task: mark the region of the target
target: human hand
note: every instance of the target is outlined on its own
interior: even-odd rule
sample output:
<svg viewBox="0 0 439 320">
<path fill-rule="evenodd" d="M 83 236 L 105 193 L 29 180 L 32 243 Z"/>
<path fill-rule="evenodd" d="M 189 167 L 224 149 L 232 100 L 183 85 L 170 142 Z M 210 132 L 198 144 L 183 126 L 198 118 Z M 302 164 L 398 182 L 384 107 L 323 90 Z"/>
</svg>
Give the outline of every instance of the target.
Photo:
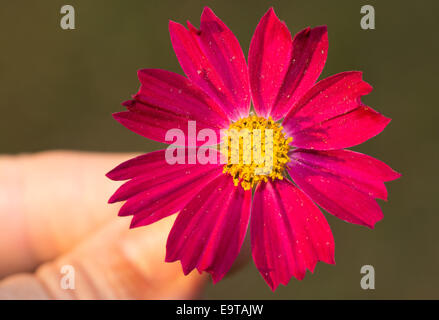
<svg viewBox="0 0 439 320">
<path fill-rule="evenodd" d="M 0 156 L 0 280 L 0 299 L 191 299 L 199 295 L 207 277 L 196 272 L 184 276 L 179 263 L 164 263 L 166 238 L 176 216 L 171 216 L 147 227 L 129 230 L 130 217 L 117 217 L 119 206 L 107 204 L 107 200 L 117 186 L 105 177 L 105 173 L 121 162 L 133 157 L 133 154 L 113 154 L 61 151 L 53 151 L 28 155 Z M 75 269 L 75 289 L 63 289 L 61 285 L 61 267 L 70 264 Z"/>
</svg>

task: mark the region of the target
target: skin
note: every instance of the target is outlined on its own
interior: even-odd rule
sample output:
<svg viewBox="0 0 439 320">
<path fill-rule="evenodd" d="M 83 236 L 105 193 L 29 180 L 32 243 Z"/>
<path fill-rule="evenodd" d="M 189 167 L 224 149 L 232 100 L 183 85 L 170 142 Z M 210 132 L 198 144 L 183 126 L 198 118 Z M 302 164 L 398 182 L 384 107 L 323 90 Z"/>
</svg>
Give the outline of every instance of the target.
<svg viewBox="0 0 439 320">
<path fill-rule="evenodd" d="M 0 299 L 190 299 L 198 297 L 208 277 L 195 271 L 185 277 L 179 263 L 164 263 L 167 236 L 175 219 L 175 215 L 146 227 L 129 230 L 130 217 L 117 217 L 120 205 L 108 205 L 107 200 L 120 184 L 105 178 L 105 173 L 120 163 L 132 157 L 136 154 L 111 154 L 59 151 L 0 157 Z M 64 275 L 60 271 L 65 264 L 75 267 L 75 290 L 62 289 L 60 283 Z"/>
</svg>

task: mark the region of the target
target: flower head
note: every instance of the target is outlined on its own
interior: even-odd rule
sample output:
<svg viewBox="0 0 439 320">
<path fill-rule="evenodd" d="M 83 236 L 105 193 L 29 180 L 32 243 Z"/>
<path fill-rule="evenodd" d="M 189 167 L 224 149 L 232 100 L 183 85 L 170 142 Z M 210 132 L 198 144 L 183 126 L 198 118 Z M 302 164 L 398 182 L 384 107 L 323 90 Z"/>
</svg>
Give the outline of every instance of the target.
<svg viewBox="0 0 439 320">
<path fill-rule="evenodd" d="M 383 216 L 375 198 L 387 199 L 385 183 L 401 176 L 382 162 L 366 155 L 345 149 L 359 144 L 377 135 L 386 127 L 390 120 L 361 102 L 360 98 L 372 90 L 371 86 L 362 80 L 362 73 L 353 71 L 340 73 L 316 83 L 326 61 L 328 45 L 326 26 L 304 29 L 292 38 L 287 26 L 277 18 L 273 9 L 268 10 L 259 23 L 252 38 L 247 63 L 238 41 L 230 30 L 209 8 L 204 8 L 199 30 L 189 23 L 187 27 L 171 21 L 169 27 L 173 47 L 186 76 L 158 69 L 139 70 L 140 89 L 133 99 L 123 103 L 128 110 L 114 114 L 114 118 L 132 131 L 159 142 L 169 143 L 169 132 L 176 130 L 184 135 L 183 140 L 174 143 L 184 147 L 172 151 L 174 165 L 165 160 L 169 150 L 160 150 L 140 156 L 123 163 L 107 174 L 112 180 L 129 180 L 110 198 L 110 202 L 126 201 L 120 211 L 120 216 L 133 215 L 131 227 L 145 226 L 175 213 L 179 213 L 168 238 L 166 261 L 181 260 L 185 275 L 195 269 L 211 273 L 214 282 L 219 281 L 231 267 L 240 250 L 249 224 L 253 259 L 258 269 L 273 291 L 280 284 L 287 284 L 292 276 L 302 280 L 308 268 L 312 273 L 317 261 L 334 264 L 334 241 L 328 223 L 316 204 L 343 220 L 372 228 Z M 189 138 L 193 133 L 189 122 L 194 122 L 204 138 L 209 131 L 222 137 L 221 150 L 208 149 L 210 161 L 198 162 L 186 161 L 188 155 L 206 154 L 206 148 L 200 147 L 216 142 Z M 255 114 L 249 110 L 252 102 Z"/>
</svg>

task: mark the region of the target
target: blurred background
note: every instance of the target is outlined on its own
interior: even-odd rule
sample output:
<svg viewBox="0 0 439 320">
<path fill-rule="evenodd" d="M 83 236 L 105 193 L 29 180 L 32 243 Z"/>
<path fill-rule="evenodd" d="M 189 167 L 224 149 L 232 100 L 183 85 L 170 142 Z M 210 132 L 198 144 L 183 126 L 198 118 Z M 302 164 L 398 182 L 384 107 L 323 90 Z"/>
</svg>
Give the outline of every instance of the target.
<svg viewBox="0 0 439 320">
<path fill-rule="evenodd" d="M 121 102 L 137 91 L 139 85 L 135 71 L 141 68 L 160 68 L 182 73 L 170 43 L 167 25 L 169 19 L 183 23 L 188 19 L 198 26 L 203 6 L 209 5 L 236 34 L 246 54 L 254 30 L 260 18 L 271 5 L 293 34 L 308 26 L 329 25 L 329 55 L 322 77 L 348 70 L 362 70 L 366 81 L 373 85 L 374 91 L 363 101 L 394 120 L 381 135 L 354 149 L 381 159 L 403 174 L 401 179 L 388 184 L 389 202 L 380 202 L 385 218 L 372 230 L 345 223 L 327 214 L 336 242 L 336 266 L 318 264 L 314 275 L 308 275 L 302 282 L 292 279 L 289 285 L 272 293 L 251 262 L 216 285 L 209 284 L 202 297 L 210 299 L 408 299 L 439 299 L 439 265 L 438 234 L 439 216 L 437 196 L 438 130 L 439 111 L 437 92 L 439 43 L 437 39 L 439 2 L 433 0 L 408 3 L 399 1 L 315 1 L 296 0 L 274 1 L 168 1 L 105 1 L 101 0 L 47 1 L 16 1 L 2 1 L 0 13 L 0 95 L 1 99 L 0 154 L 10 154 L 58 149 L 122 152 L 146 152 L 161 148 L 160 144 L 149 141 L 127 130 L 112 119 L 111 113 L 122 110 Z M 376 289 L 364 291 L 360 286 L 360 267 L 367 264 L 374 265 L 376 273 Z M 76 13 L 76 30 L 60 29 L 60 7 L 66 4 L 74 5 Z M 376 30 L 360 29 L 360 7 L 366 3 L 375 7 Z"/>
</svg>

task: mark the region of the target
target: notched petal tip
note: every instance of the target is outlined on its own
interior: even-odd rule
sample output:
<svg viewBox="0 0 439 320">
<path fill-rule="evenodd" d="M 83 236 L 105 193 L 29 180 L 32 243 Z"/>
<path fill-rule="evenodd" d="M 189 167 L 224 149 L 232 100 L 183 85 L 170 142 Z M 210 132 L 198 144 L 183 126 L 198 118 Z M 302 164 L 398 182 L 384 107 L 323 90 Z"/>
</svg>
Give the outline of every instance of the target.
<svg viewBox="0 0 439 320">
<path fill-rule="evenodd" d="M 121 217 L 133 216 L 135 215 L 131 213 L 126 211 L 127 210 L 122 210 L 122 208 L 121 208 L 118 213 L 118 216 Z M 130 223 L 134 225 L 134 222 L 133 221 Z M 131 226 L 130 228 L 132 228 Z"/>
<path fill-rule="evenodd" d="M 327 54 L 329 44 L 328 37 L 328 30 L 326 25 L 321 25 L 323 26 L 318 26 L 310 29 L 310 33 L 313 38 L 313 41 L 320 43 L 321 53 Z"/>
<path fill-rule="evenodd" d="M 171 263 L 175 262 L 179 260 L 175 255 L 171 254 L 171 251 L 167 243 L 166 248 L 165 260 L 163 260 L 167 263 Z M 182 267 L 183 269 L 183 266 L 180 262 L 180 264 Z M 169 236 L 168 237 L 169 239 Z"/>
<path fill-rule="evenodd" d="M 114 174 L 115 169 L 115 168 L 111 170 L 104 175 L 111 180 L 116 181 L 118 180 L 115 177 L 115 172 Z"/>
<path fill-rule="evenodd" d="M 376 227 L 375 226 L 378 221 L 377 221 L 372 224 L 365 224 L 366 227 L 372 230 Z"/>
<path fill-rule="evenodd" d="M 217 274 L 213 272 L 209 272 L 211 276 L 213 284 L 216 284 L 217 283 L 224 278 L 225 274 Z"/>
<path fill-rule="evenodd" d="M 313 34 L 316 38 L 320 38 L 324 40 L 322 41 L 327 41 L 328 33 L 327 25 L 321 25 L 319 26 L 306 28 L 307 32 L 307 36 L 309 32 L 310 33 L 314 33 Z"/>
<path fill-rule="evenodd" d="M 120 104 L 123 106 L 128 108 L 133 106 L 135 103 L 136 102 L 132 99 L 124 101 Z M 115 115 L 117 115 L 122 112 L 116 112 L 118 113 L 113 113 L 113 117 Z"/>
<path fill-rule="evenodd" d="M 274 8 L 272 7 L 270 7 L 261 18 L 258 24 L 258 25 L 262 23 L 262 21 L 273 19 L 277 20 L 278 22 L 282 22 L 278 17 L 275 12 Z"/>
<path fill-rule="evenodd" d="M 144 76 L 143 75 L 147 69 L 138 69 L 137 71 L 137 75 L 140 82 L 142 80 L 140 79 Z"/>
<path fill-rule="evenodd" d="M 322 25 L 314 27 L 314 30 L 319 31 L 321 30 L 322 33 L 327 33 L 328 31 L 327 25 Z"/>
<path fill-rule="evenodd" d="M 143 223 L 142 220 L 137 220 L 133 217 L 130 223 L 129 229 L 133 229 L 141 227 L 146 225 L 148 224 Z M 118 216 L 123 217 L 129 216 L 128 214 L 122 215 L 120 210 Z"/>
<path fill-rule="evenodd" d="M 143 68 L 137 70 L 137 75 L 139 80 L 141 84 L 143 84 L 148 76 L 153 76 L 158 72 L 164 71 L 162 69 L 152 68 Z"/>
<path fill-rule="evenodd" d="M 392 169 L 391 168 L 392 172 L 392 175 L 384 182 L 389 182 L 395 180 L 396 180 L 402 177 L 402 173 L 396 171 Z"/>
<path fill-rule="evenodd" d="M 169 20 L 168 25 L 168 29 L 171 35 L 171 39 L 172 37 L 172 35 L 182 29 L 186 29 L 183 25 L 179 23 L 172 20 Z"/>
<path fill-rule="evenodd" d="M 117 192 L 115 193 L 108 199 L 108 203 L 110 204 L 115 203 L 120 201 L 117 196 L 117 194 L 116 196 Z"/>
<path fill-rule="evenodd" d="M 348 71 L 349 73 L 358 74 L 359 77 L 362 82 L 362 84 L 364 88 L 362 93 L 360 96 L 361 99 L 361 96 L 367 95 L 373 91 L 373 87 L 371 84 L 364 80 L 364 75 L 362 71 Z"/>
<path fill-rule="evenodd" d="M 120 199 L 119 194 L 120 188 L 118 188 L 108 200 L 107 202 L 110 204 L 118 202 L 123 201 L 123 199 Z M 118 181 L 120 179 L 117 179 L 117 172 L 115 175 L 115 172 L 116 168 L 106 174 L 106 176 L 110 179 L 114 181 Z"/>
<path fill-rule="evenodd" d="M 275 292 L 279 286 L 279 284 L 275 284 L 277 285 L 267 283 L 269 286 L 272 292 Z"/>
<path fill-rule="evenodd" d="M 381 221 L 382 219 L 383 221 L 384 216 L 381 212 L 381 216 L 372 221 L 364 221 L 363 225 L 372 230 L 375 229 L 377 223 Z"/>
<path fill-rule="evenodd" d="M 186 22 L 187 27 L 189 31 L 197 36 L 200 36 L 202 32 L 201 30 L 197 28 L 188 20 Z"/>
<path fill-rule="evenodd" d="M 124 111 L 120 112 L 116 112 L 112 114 L 112 117 L 117 121 L 120 123 L 123 120 L 124 116 L 126 113 L 127 112 Z"/>
<path fill-rule="evenodd" d="M 139 227 L 139 226 L 135 224 L 133 220 L 132 220 L 130 224 L 129 229 L 134 229 L 138 227 Z"/>
<path fill-rule="evenodd" d="M 273 6 L 272 6 L 266 11 L 265 15 L 269 14 L 272 15 L 276 16 L 277 17 Z"/>
<path fill-rule="evenodd" d="M 381 121 L 383 125 L 383 130 L 389 125 L 392 120 L 391 118 L 385 116 L 379 112 L 375 110 L 373 111 L 377 112 L 381 117 Z M 370 107 L 366 106 L 364 107 L 367 109 Z"/>
<path fill-rule="evenodd" d="M 203 9 L 201 16 L 202 18 L 200 19 L 203 19 L 203 15 L 205 18 L 213 18 L 218 19 L 218 18 L 213 11 L 209 6 L 205 6 Z"/>
</svg>

